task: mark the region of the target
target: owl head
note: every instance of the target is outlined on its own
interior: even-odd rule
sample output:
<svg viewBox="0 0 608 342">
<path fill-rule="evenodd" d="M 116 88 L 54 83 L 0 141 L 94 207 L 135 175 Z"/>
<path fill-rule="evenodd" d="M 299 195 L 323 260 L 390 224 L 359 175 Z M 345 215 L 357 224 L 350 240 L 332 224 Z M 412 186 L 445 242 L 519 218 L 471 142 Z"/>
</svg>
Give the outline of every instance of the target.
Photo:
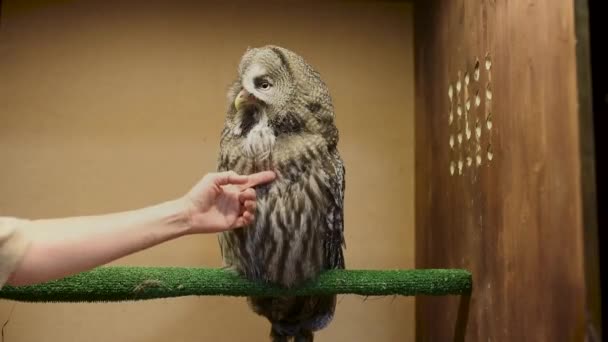
<svg viewBox="0 0 608 342">
<path fill-rule="evenodd" d="M 247 49 L 242 57 L 238 67 L 238 74 L 228 93 L 229 106 L 228 113 L 228 119 L 237 125 L 243 122 L 258 121 L 264 118 L 275 121 L 287 116 L 297 116 L 302 122 L 306 122 L 313 118 L 327 121 L 328 117 L 333 117 L 333 105 L 327 87 L 318 74 L 302 57 L 291 51 L 277 46 L 270 45 L 262 47 Z"/>
</svg>

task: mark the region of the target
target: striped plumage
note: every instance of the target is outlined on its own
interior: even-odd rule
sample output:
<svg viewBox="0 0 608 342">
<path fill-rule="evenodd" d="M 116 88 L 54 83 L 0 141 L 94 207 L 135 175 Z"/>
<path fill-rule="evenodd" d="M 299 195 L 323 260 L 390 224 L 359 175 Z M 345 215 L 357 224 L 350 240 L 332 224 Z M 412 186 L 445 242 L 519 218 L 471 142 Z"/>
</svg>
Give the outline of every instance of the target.
<svg viewBox="0 0 608 342">
<path fill-rule="evenodd" d="M 243 175 L 263 170 L 274 170 L 278 177 L 272 184 L 257 187 L 258 202 L 255 222 L 252 226 L 220 234 L 220 244 L 225 265 L 253 280 L 260 280 L 286 287 L 296 286 L 315 277 L 324 269 L 344 268 L 343 243 L 344 167 L 337 148 L 338 131 L 335 125 L 332 101 L 326 86 L 317 72 L 300 57 L 287 49 L 273 46 L 247 50 L 240 63 L 238 77 L 228 93 L 230 104 L 221 138 L 219 165 L 219 171 L 232 170 Z M 331 321 L 335 308 L 335 296 L 248 299 L 254 311 L 268 318 L 272 325 L 271 335 L 275 341 L 286 341 L 293 336 L 296 341 L 313 341 L 313 331 L 321 329 Z"/>
</svg>

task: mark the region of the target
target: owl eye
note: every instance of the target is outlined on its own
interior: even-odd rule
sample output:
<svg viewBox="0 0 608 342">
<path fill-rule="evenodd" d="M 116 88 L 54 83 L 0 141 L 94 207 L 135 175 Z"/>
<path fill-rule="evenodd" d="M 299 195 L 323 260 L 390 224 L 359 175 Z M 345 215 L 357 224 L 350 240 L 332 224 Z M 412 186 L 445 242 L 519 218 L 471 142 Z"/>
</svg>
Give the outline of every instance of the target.
<svg viewBox="0 0 608 342">
<path fill-rule="evenodd" d="M 257 89 L 265 90 L 269 90 L 272 86 L 271 82 L 267 79 L 265 78 L 259 77 L 255 79 L 254 80 L 254 84 Z"/>
</svg>

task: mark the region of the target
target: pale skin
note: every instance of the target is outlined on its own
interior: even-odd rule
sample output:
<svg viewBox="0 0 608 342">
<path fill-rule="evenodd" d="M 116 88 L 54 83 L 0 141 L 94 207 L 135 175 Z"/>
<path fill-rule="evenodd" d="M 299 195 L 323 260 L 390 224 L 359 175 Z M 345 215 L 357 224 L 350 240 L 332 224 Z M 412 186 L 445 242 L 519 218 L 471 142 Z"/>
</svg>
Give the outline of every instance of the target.
<svg viewBox="0 0 608 342">
<path fill-rule="evenodd" d="M 23 226 L 24 233 L 31 241 L 22 260 L 6 283 L 13 286 L 34 284 L 61 278 L 100 266 L 125 256 L 186 235 L 195 234 L 216 233 L 245 226 L 254 220 L 256 195 L 253 186 L 270 182 L 277 176 L 272 171 L 267 171 L 245 176 L 230 172 L 208 174 L 201 180 L 183 197 L 159 204 L 135 210 L 94 216 L 90 216 L 37 220 L 30 221 Z"/>
</svg>

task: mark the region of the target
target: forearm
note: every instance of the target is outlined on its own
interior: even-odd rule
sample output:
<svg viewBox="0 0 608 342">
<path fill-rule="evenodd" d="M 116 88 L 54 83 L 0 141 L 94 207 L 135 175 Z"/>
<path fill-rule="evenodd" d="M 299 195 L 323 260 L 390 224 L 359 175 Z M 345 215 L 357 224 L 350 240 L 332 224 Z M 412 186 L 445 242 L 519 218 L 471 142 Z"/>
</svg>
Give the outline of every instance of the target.
<svg viewBox="0 0 608 342">
<path fill-rule="evenodd" d="M 7 284 L 16 285 L 39 283 L 63 277 L 99 266 L 125 256 L 186 234 L 189 228 L 184 205 L 179 201 L 172 201 L 149 207 L 131 211 L 104 215 L 30 221 L 23 226 L 23 231 L 30 240 L 30 244 L 23 258 L 10 278 Z"/>
</svg>

